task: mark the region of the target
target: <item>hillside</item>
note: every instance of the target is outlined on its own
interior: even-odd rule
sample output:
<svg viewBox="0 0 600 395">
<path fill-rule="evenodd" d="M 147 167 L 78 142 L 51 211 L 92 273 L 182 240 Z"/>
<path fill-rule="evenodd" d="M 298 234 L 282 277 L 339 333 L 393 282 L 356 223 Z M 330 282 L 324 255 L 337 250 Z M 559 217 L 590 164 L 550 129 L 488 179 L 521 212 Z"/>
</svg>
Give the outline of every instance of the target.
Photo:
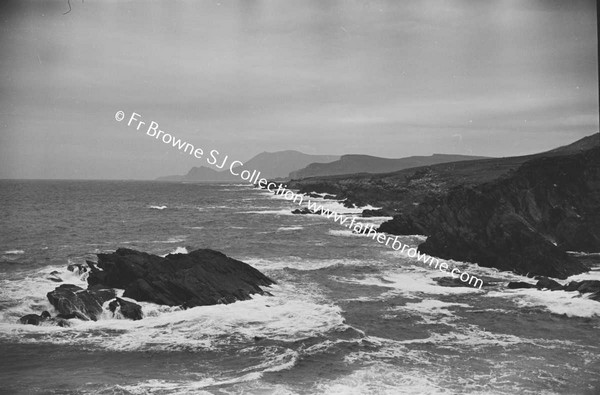
<svg viewBox="0 0 600 395">
<path fill-rule="evenodd" d="M 484 157 L 460 155 L 435 154 L 430 156 L 414 156 L 396 159 L 383 158 L 365 155 L 343 155 L 339 160 L 328 163 L 313 163 L 302 169 L 290 173 L 288 178 L 295 179 L 301 179 L 311 177 L 315 177 L 337 175 L 359 173 L 387 173 L 415 167 L 467 160 L 483 159 Z"/>
<path fill-rule="evenodd" d="M 424 252 L 442 258 L 473 262 L 483 266 L 513 271 L 520 274 L 541 275 L 563 278 L 589 269 L 568 255 L 565 251 L 600 252 L 600 146 L 574 154 L 569 153 L 536 158 L 526 162 L 516 171 L 497 180 L 474 186 L 458 186 L 442 196 L 427 198 L 417 206 L 407 209 L 380 227 L 381 231 L 394 234 L 423 234 L 430 237 L 418 248 Z"/>
<path fill-rule="evenodd" d="M 515 170 L 524 163 L 529 160 L 541 157 L 555 156 L 591 148 L 600 144 L 598 133 L 581 139 L 569 145 L 545 152 L 531 155 L 513 157 L 482 159 L 447 163 L 406 169 L 394 172 L 381 174 L 351 174 L 321 177 L 313 177 L 289 182 L 288 187 L 297 189 L 304 193 L 314 192 L 334 194 L 341 200 L 346 199 L 346 204 L 362 206 L 369 204 L 382 207 L 391 210 L 401 210 L 411 205 L 417 204 L 430 196 L 438 196 L 459 185 L 475 185 L 494 180 Z"/>
</svg>

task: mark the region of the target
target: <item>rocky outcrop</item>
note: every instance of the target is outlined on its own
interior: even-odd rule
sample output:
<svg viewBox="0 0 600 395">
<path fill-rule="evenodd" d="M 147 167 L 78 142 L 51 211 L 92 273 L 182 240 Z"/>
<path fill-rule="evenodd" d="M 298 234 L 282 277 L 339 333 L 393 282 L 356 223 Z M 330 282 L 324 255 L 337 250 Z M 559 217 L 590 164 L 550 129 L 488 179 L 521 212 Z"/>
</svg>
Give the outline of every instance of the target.
<svg viewBox="0 0 600 395">
<path fill-rule="evenodd" d="M 228 257 L 220 252 L 208 249 L 199 249 L 186 254 L 172 254 L 162 257 L 128 249 L 122 248 L 111 254 L 98 254 L 97 268 L 92 264 L 88 282 L 90 286 L 101 285 L 125 290 L 123 296 L 139 301 L 144 301 L 164 305 L 190 307 L 232 302 L 250 299 L 252 294 L 262 294 L 267 293 L 259 287 L 273 285 L 273 281 L 249 265 Z"/>
<path fill-rule="evenodd" d="M 110 302 L 108 306 L 110 311 L 114 314 L 119 311 L 123 317 L 133 320 L 141 320 L 143 317 L 142 311 L 142 307 L 136 303 L 125 300 L 117 297 L 116 299 Z"/>
<path fill-rule="evenodd" d="M 292 211 L 292 214 L 299 214 L 303 215 L 310 214 L 317 214 L 316 212 L 307 208 L 304 208 L 300 209 L 296 209 Z"/>
<path fill-rule="evenodd" d="M 362 217 L 392 217 L 396 214 L 394 210 L 387 209 L 381 208 L 383 209 L 367 209 L 363 210 L 362 215 Z"/>
<path fill-rule="evenodd" d="M 60 313 L 58 317 L 64 319 L 77 318 L 88 321 L 91 320 L 95 321 L 99 318 L 103 311 L 102 307 L 103 303 L 115 297 L 115 292 L 111 289 L 104 289 L 101 287 L 93 287 L 85 289 L 72 284 L 63 284 L 47 294 L 47 298 L 57 311 Z"/>
<path fill-rule="evenodd" d="M 593 148 L 578 154 L 544 157 L 529 161 L 510 174 L 495 181 L 475 186 L 459 186 L 442 196 L 427 200 L 380 226 L 379 231 L 402 235 L 417 234 L 427 235 L 428 239 L 418 248 L 424 253 L 444 258 L 478 263 L 479 265 L 512 271 L 521 274 L 534 274 L 560 278 L 587 271 L 588 267 L 568 255 L 566 251 L 598 252 L 600 248 L 600 148 Z"/>
<path fill-rule="evenodd" d="M 560 290 L 568 292 L 572 292 L 577 291 L 581 294 L 590 294 L 589 299 L 600 301 L 600 280 L 594 280 L 572 281 L 565 285 L 563 285 L 554 280 L 544 277 L 540 277 L 537 283 L 533 284 L 524 282 L 509 282 L 507 288 L 511 289 L 532 288 L 536 288 L 539 290 L 547 290 L 556 291 Z"/>
</svg>

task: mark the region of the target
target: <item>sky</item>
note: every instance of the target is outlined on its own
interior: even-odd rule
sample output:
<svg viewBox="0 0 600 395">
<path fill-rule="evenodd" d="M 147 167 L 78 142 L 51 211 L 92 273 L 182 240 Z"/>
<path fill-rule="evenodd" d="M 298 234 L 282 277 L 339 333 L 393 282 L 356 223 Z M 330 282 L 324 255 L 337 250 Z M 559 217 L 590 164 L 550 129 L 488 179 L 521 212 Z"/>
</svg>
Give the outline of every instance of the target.
<svg viewBox="0 0 600 395">
<path fill-rule="evenodd" d="M 392 158 L 439 153 L 508 156 L 538 152 L 569 143 L 598 131 L 598 71 L 596 1 L 556 0 L 404 0 L 400 1 L 306 0 L 170 1 L 132 0 L 70 0 L 71 12 L 67 0 L 3 0 L 0 11 L 0 178 L 67 179 L 149 179 L 172 174 L 185 174 L 191 167 L 207 164 L 115 119 L 115 112 L 138 113 L 145 122 L 156 121 L 162 129 L 207 151 L 215 149 L 241 162 L 261 153 L 292 149 L 311 154 L 365 154 Z"/>
</svg>

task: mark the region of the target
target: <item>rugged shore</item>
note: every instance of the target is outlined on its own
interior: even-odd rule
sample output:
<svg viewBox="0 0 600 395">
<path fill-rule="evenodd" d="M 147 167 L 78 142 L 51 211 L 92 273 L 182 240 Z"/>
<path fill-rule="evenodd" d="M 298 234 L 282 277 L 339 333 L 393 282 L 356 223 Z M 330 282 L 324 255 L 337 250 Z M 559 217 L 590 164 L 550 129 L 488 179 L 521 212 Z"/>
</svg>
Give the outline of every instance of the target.
<svg viewBox="0 0 600 395">
<path fill-rule="evenodd" d="M 21 318 L 20 323 L 38 325 L 44 322 L 64 326 L 69 326 L 68 319 L 74 318 L 87 321 L 97 321 L 106 311 L 103 305 L 108 301 L 108 310 L 113 314 L 119 314 L 124 318 L 138 320 L 143 318 L 142 308 L 139 304 L 122 298 L 184 308 L 207 305 L 224 304 L 250 299 L 253 294 L 269 294 L 260 287 L 275 284 L 272 280 L 246 263 L 228 257 L 220 252 L 208 249 L 199 249 L 186 254 L 170 254 L 163 257 L 120 247 L 114 253 L 98 254 L 98 263 L 87 261 L 88 268 L 83 265 L 70 265 L 68 269 L 78 273 L 88 272 L 88 287 L 85 289 L 73 284 L 62 284 L 46 295 L 48 299 L 58 313 L 54 319 L 46 310 L 39 315 L 30 314 Z M 116 289 L 124 290 L 123 298 L 117 297 Z M 59 277 L 52 281 L 62 281 Z"/>
<path fill-rule="evenodd" d="M 600 147 L 579 154 L 535 159 L 524 164 L 512 174 L 495 181 L 472 187 L 459 185 L 444 196 L 432 198 L 382 224 L 379 230 L 394 234 L 423 234 L 429 237 L 419 248 L 426 253 L 443 258 L 474 262 L 484 266 L 507 270 L 526 275 L 541 275 L 562 278 L 589 270 L 586 266 L 568 255 L 565 251 L 596 252 L 600 251 Z"/>
<path fill-rule="evenodd" d="M 380 231 L 401 235 L 420 234 L 428 236 L 427 241 L 419 247 L 423 252 L 443 258 L 474 262 L 481 265 L 528 275 L 542 275 L 562 278 L 589 270 L 587 266 L 569 255 L 567 251 L 600 252 L 600 195 L 598 161 L 600 156 L 598 134 L 594 134 L 567 146 L 543 153 L 525 156 L 466 161 L 409 169 L 387 174 L 359 174 L 291 180 L 287 185 L 304 193 L 333 193 L 349 207 L 369 205 L 382 207 L 381 212 L 395 217 L 381 226 Z M 371 210 L 363 215 L 372 215 Z"/>
</svg>

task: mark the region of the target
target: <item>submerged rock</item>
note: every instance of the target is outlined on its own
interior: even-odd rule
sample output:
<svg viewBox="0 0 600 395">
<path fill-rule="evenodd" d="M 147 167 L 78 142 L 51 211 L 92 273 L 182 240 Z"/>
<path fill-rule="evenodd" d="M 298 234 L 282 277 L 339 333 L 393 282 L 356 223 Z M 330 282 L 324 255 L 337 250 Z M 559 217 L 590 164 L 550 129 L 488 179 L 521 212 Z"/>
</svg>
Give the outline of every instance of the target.
<svg viewBox="0 0 600 395">
<path fill-rule="evenodd" d="M 123 317 L 134 320 L 141 320 L 143 317 L 142 311 L 142 307 L 136 303 L 125 300 L 121 298 L 117 297 L 116 299 L 110 302 L 108 306 L 110 311 L 113 313 L 115 313 L 118 307 Z"/>
<path fill-rule="evenodd" d="M 162 257 L 129 249 L 120 248 L 116 252 L 108 254 L 98 254 L 97 267 L 92 267 L 88 280 L 88 285 L 119 288 L 125 290 L 123 297 L 164 305 L 190 307 L 232 302 L 250 299 L 252 294 L 266 294 L 259 286 L 269 286 L 275 282 L 247 264 L 228 257 L 222 253 L 208 249 L 199 249 L 186 254 L 172 254 Z"/>
<path fill-rule="evenodd" d="M 62 284 L 53 291 L 48 293 L 47 298 L 59 313 L 60 318 L 78 318 L 84 320 L 97 320 L 103 312 L 102 304 L 107 301 L 115 297 L 115 291 L 111 289 L 105 289 L 91 288 L 87 290 L 72 284 Z"/>
<path fill-rule="evenodd" d="M 43 311 L 40 315 L 34 314 L 29 314 L 22 317 L 18 320 L 21 324 L 36 325 L 40 325 L 43 323 L 47 323 L 63 327 L 67 327 L 71 325 L 67 320 L 57 317 L 53 319 L 48 311 Z"/>
</svg>

